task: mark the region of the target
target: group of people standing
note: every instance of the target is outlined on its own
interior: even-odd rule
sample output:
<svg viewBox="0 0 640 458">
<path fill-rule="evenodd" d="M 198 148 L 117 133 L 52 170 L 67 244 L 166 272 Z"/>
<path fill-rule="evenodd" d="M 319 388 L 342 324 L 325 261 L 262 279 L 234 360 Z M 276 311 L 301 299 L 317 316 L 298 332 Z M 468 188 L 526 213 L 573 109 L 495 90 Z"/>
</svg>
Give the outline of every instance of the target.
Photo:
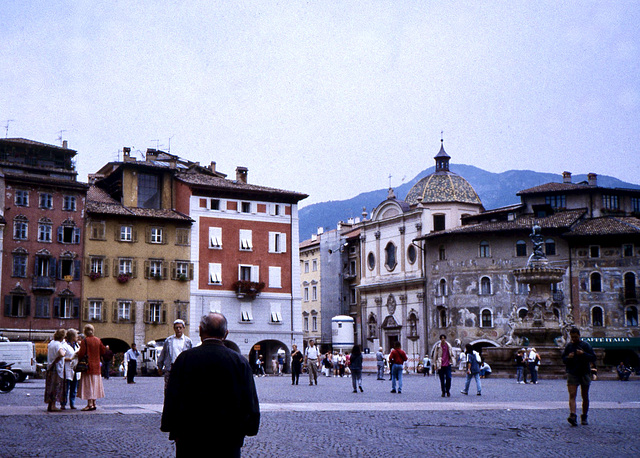
<svg viewBox="0 0 640 458">
<path fill-rule="evenodd" d="M 538 378 L 538 368 L 541 362 L 540 357 L 535 348 L 532 347 L 527 349 L 523 348 L 518 351 L 515 358 L 516 370 L 516 383 L 523 384 L 529 383 L 526 379 L 529 374 L 531 383 L 537 384 Z"/>
<path fill-rule="evenodd" d="M 94 327 L 89 324 L 84 327 L 84 332 L 78 344 L 78 332 L 74 329 L 60 329 L 54 333 L 53 339 L 48 345 L 48 363 L 46 376 L 44 402 L 48 405 L 47 411 L 54 412 L 65 410 L 68 401 L 70 409 L 76 409 L 75 404 L 76 396 L 87 401 L 86 407 L 82 408 L 83 412 L 96 410 L 96 400 L 104 397 L 104 391 L 101 372 L 101 359 L 107 350 L 100 339 L 94 336 Z M 76 370 L 80 364 L 87 368 L 82 372 Z M 56 403 L 60 403 L 60 408 L 56 408 Z"/>
</svg>

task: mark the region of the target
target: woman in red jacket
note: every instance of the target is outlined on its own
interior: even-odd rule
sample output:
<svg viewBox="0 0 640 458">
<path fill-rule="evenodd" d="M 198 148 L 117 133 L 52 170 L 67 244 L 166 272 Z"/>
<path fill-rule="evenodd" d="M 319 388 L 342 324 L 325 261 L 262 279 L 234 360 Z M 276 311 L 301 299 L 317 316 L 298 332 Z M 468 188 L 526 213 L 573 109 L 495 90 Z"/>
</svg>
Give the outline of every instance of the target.
<svg viewBox="0 0 640 458">
<path fill-rule="evenodd" d="M 105 397 L 101 374 L 100 361 L 106 350 L 100 339 L 94 336 L 94 327 L 88 323 L 84 328 L 85 339 L 83 339 L 78 352 L 78 360 L 88 355 L 88 371 L 82 374 L 78 391 L 78 397 L 87 401 L 87 406 L 82 409 L 84 411 L 91 411 L 96 410 L 96 399 Z"/>
</svg>

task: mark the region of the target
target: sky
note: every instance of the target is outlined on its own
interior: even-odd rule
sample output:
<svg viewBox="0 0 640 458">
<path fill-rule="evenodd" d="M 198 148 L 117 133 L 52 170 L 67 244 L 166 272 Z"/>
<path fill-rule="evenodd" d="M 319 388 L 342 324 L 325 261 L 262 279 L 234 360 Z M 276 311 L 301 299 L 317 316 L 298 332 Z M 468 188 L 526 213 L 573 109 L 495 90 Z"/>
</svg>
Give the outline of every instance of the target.
<svg viewBox="0 0 640 458">
<path fill-rule="evenodd" d="M 83 181 L 107 162 L 121 159 L 122 147 L 131 147 L 139 159 L 148 148 L 157 148 L 204 165 L 214 161 L 218 170 L 235 179 L 236 166 L 247 166 L 251 183 L 309 194 L 301 205 L 349 198 L 364 192 L 402 184 L 433 164 L 442 138 L 452 163 L 470 164 L 492 172 L 519 170 L 604 174 L 640 184 L 640 1 L 311 1 L 117 1 L 3 0 L 0 17 L 0 135 L 60 145 L 63 138 L 77 152 L 78 180 Z"/>
</svg>

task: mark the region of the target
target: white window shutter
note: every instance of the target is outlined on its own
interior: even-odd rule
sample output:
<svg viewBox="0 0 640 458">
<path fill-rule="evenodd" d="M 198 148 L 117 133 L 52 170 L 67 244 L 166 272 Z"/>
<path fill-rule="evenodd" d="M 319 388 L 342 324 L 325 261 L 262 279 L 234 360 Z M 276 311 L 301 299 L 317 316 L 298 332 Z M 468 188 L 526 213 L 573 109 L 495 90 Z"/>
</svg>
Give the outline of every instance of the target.
<svg viewBox="0 0 640 458">
<path fill-rule="evenodd" d="M 280 252 L 282 253 L 286 253 L 287 251 L 287 240 L 286 233 L 281 233 L 280 236 Z"/>
<path fill-rule="evenodd" d="M 251 281 L 254 282 L 259 282 L 259 266 L 251 266 Z"/>
</svg>

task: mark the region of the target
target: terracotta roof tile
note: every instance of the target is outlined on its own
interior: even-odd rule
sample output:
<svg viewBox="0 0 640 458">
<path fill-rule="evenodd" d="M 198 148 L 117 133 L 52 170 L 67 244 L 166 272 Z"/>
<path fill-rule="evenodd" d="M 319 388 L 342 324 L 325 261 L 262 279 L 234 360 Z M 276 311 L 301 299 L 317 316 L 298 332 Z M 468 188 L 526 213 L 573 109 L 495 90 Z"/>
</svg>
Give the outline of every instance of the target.
<svg viewBox="0 0 640 458">
<path fill-rule="evenodd" d="M 640 235 L 640 219 L 633 217 L 624 217 L 607 216 L 603 217 L 590 219 L 578 222 L 566 236 L 584 236 L 607 235 L 630 234 L 636 234 Z"/>
</svg>

